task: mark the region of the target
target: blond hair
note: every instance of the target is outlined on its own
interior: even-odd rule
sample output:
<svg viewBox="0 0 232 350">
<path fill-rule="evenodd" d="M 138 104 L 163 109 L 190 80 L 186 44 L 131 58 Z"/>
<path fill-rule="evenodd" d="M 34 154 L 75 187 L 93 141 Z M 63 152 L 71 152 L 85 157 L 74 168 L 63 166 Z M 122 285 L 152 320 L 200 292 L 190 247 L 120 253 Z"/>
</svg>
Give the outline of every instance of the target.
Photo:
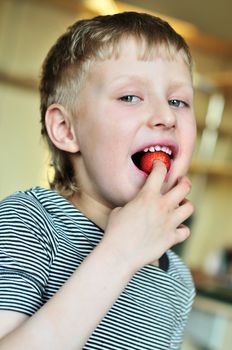
<svg viewBox="0 0 232 350">
<path fill-rule="evenodd" d="M 131 37 L 135 38 L 143 49 L 139 51 L 139 59 L 148 59 L 152 55 L 157 54 L 161 51 L 165 50 L 165 52 L 172 60 L 177 52 L 182 52 L 184 60 L 191 70 L 192 60 L 188 46 L 183 38 L 165 21 L 157 17 L 143 13 L 127 12 L 104 16 L 100 16 L 90 19 L 79 20 L 67 29 L 67 30 L 56 42 L 49 52 L 43 64 L 40 86 L 41 106 L 41 131 L 47 142 L 51 152 L 52 162 L 54 169 L 54 177 L 50 183 L 50 187 L 63 194 L 69 195 L 77 190 L 76 182 L 72 165 L 67 153 L 56 148 L 49 138 L 46 128 L 45 121 L 45 116 L 47 108 L 54 103 L 62 104 L 70 113 L 75 113 L 75 108 L 78 103 L 78 94 L 87 71 L 88 64 L 97 59 L 106 59 L 120 54 L 120 42 L 124 39 Z"/>
</svg>

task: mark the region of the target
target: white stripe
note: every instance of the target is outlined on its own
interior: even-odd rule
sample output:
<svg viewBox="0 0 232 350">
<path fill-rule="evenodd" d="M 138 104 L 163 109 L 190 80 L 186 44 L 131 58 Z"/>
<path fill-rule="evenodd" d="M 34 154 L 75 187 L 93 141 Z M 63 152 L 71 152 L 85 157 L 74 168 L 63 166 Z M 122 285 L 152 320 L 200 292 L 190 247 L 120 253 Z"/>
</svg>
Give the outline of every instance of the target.
<svg viewBox="0 0 232 350">
<path fill-rule="evenodd" d="M 25 192 L 19 192 L 2 201 L 0 205 L 0 309 L 14 310 L 31 315 L 57 291 L 84 259 L 100 241 L 103 235 L 102 231 L 85 217 L 66 200 L 55 192 L 37 187 Z M 84 347 L 84 349 L 118 350 L 122 349 L 131 350 L 164 350 L 180 348 L 181 339 L 194 296 L 194 289 L 190 273 L 184 264 L 173 252 L 168 251 L 169 267 L 167 271 L 154 266 L 146 266 L 136 273 L 109 312 L 96 329 Z"/>
</svg>

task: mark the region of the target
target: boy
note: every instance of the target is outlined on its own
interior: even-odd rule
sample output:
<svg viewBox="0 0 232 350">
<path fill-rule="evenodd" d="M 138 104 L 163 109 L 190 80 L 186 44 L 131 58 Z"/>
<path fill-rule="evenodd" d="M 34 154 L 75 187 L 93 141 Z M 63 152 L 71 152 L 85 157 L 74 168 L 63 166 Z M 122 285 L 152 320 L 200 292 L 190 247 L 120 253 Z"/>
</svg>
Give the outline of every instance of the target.
<svg viewBox="0 0 232 350">
<path fill-rule="evenodd" d="M 194 296 L 194 289 L 189 271 L 177 256 L 168 249 L 189 237 L 189 229 L 182 224 L 193 212 L 193 206 L 186 198 L 190 190 L 190 181 L 185 175 L 188 169 L 194 147 L 195 127 L 191 73 L 191 57 L 186 43 L 165 21 L 145 14 L 121 13 L 77 22 L 60 38 L 50 51 L 44 63 L 40 88 L 41 98 L 42 132 L 49 144 L 55 171 L 50 190 L 39 187 L 14 194 L 1 202 L 0 263 L 0 350 L 11 349 L 161 349 L 180 349 L 184 329 Z M 156 161 L 150 174 L 141 166 L 146 154 L 153 159 L 161 157 L 169 163 L 168 170 L 163 161 Z"/>
</svg>

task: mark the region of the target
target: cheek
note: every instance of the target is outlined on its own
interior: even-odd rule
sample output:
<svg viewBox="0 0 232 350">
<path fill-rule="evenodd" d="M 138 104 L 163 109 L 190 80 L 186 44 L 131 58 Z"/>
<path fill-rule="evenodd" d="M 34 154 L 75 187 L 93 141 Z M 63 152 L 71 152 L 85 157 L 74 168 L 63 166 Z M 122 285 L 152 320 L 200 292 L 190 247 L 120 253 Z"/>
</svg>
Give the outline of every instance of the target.
<svg viewBox="0 0 232 350">
<path fill-rule="evenodd" d="M 195 146 L 196 138 L 196 124 L 195 119 L 193 116 L 189 121 L 188 123 L 183 123 L 184 126 L 183 127 L 182 132 L 183 142 L 190 152 L 193 152 Z"/>
<path fill-rule="evenodd" d="M 190 130 L 190 135 L 189 139 L 190 147 L 192 151 L 193 154 L 195 147 L 196 144 L 197 130 L 195 119 L 194 120 L 192 123 Z"/>
</svg>

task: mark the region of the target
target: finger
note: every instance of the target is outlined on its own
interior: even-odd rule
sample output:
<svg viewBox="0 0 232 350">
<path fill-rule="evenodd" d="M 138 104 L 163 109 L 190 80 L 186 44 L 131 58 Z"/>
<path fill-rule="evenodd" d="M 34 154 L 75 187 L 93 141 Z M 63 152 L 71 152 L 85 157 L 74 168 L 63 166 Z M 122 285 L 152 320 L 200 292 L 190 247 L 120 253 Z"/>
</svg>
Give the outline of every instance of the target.
<svg viewBox="0 0 232 350">
<path fill-rule="evenodd" d="M 154 194 L 154 191 L 160 193 L 161 188 L 166 176 L 167 172 L 167 171 L 166 167 L 162 161 L 158 160 L 153 162 L 153 168 L 145 183 L 143 188 L 146 190 L 152 190 Z"/>
<path fill-rule="evenodd" d="M 179 183 L 168 192 L 165 195 L 167 201 L 171 204 L 172 204 L 172 207 L 175 208 L 179 206 L 181 202 L 185 201 L 185 197 L 191 192 L 191 188 L 192 186 L 190 180 L 186 177 L 184 177 L 180 179 Z"/>
<path fill-rule="evenodd" d="M 180 243 L 184 241 L 189 237 L 191 232 L 188 226 L 182 224 L 181 226 L 176 229 L 175 242 L 174 244 Z"/>
<path fill-rule="evenodd" d="M 174 211 L 173 222 L 174 227 L 178 227 L 193 214 L 194 210 L 194 206 L 193 205 L 190 201 L 185 199 L 181 205 Z"/>
</svg>

